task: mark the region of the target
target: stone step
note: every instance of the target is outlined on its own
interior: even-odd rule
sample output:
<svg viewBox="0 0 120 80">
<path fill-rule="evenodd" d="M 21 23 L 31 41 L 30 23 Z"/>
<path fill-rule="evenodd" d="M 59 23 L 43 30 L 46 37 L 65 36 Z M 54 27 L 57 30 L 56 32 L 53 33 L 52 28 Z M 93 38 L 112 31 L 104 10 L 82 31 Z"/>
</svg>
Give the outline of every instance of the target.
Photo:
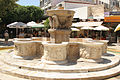
<svg viewBox="0 0 120 80">
<path fill-rule="evenodd" d="M 1 62 L 0 63 L 0 72 L 14 76 L 27 79 L 42 80 L 95 80 L 102 79 L 114 76 L 120 72 L 120 64 L 112 68 L 105 70 L 101 71 L 91 72 L 83 73 L 85 72 L 81 73 L 67 73 L 53 72 L 49 72 L 33 71 L 25 69 L 18 68 L 13 66 L 8 65 Z"/>
<path fill-rule="evenodd" d="M 27 79 L 16 77 L 9 75 L 1 73 L 0 74 L 0 80 L 29 80 Z"/>
<path fill-rule="evenodd" d="M 24 78 L 20 78 L 15 76 L 11 76 L 12 75 L 4 74 L 4 71 L 2 73 L 0 73 L 0 80 L 29 80 Z M 0 62 L 0 67 L 2 67 L 4 65 L 4 63 Z M 1 68 L 2 69 L 2 68 Z M 2 70 L 1 70 L 2 71 Z"/>
<path fill-rule="evenodd" d="M 6 64 L 17 68 L 21 67 L 19 68 L 35 71 L 50 72 L 54 72 L 69 73 L 76 73 L 89 72 L 93 72 L 98 71 L 105 70 L 109 68 L 111 68 L 117 65 L 118 65 L 119 61 L 120 60 L 118 56 L 106 57 L 107 56 L 101 57 L 106 60 L 102 61 L 104 62 L 99 64 L 98 65 L 94 63 L 89 63 L 79 62 L 76 64 L 69 63 L 64 65 L 52 65 L 42 64 L 40 60 L 24 60 L 14 59 L 13 57 L 9 57 L 12 56 L 7 53 L 7 56 L 4 52 L 3 56 L 2 53 L 0 57 L 1 61 L 2 61 Z"/>
</svg>

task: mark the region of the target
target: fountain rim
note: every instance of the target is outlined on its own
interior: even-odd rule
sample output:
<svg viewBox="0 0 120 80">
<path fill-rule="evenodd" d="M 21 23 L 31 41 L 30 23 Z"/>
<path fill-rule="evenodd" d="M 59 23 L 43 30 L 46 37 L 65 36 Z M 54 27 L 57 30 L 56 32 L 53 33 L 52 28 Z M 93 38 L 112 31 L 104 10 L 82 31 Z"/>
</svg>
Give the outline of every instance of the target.
<svg viewBox="0 0 120 80">
<path fill-rule="evenodd" d="M 75 12 L 76 11 L 68 10 L 47 10 L 47 15 L 50 16 L 56 15 L 59 16 L 74 16 Z M 62 14 L 61 15 L 61 13 L 62 13 Z"/>
</svg>

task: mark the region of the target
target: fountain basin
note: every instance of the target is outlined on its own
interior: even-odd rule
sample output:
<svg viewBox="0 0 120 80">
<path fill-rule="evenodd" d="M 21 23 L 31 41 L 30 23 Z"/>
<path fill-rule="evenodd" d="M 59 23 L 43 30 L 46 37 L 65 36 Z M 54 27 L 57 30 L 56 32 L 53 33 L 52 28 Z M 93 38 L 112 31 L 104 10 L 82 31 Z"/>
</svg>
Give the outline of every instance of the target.
<svg viewBox="0 0 120 80">
<path fill-rule="evenodd" d="M 44 56 L 43 54 L 41 61 L 42 59 L 42 62 L 50 64 L 63 64 L 67 63 L 67 48 L 68 42 L 64 42 L 60 44 L 57 44 L 44 42 L 42 43 L 44 47 Z"/>
<path fill-rule="evenodd" d="M 41 41 L 25 41 L 21 40 L 23 41 L 19 40 L 21 41 L 18 40 L 14 41 L 15 49 L 14 50 L 14 54 L 15 52 L 16 58 L 27 59 L 32 59 L 36 57 L 41 57 L 43 54 L 43 47 L 41 43 Z M 17 57 L 17 56 L 21 56 L 19 57 Z"/>
<path fill-rule="evenodd" d="M 99 42 L 104 44 L 102 48 L 102 54 L 107 53 L 107 45 L 109 41 L 107 40 L 94 40 L 95 42 Z"/>
<path fill-rule="evenodd" d="M 80 44 L 80 58 L 91 59 L 100 59 L 102 55 L 102 49 L 103 43 L 89 42 L 85 43 Z"/>
</svg>

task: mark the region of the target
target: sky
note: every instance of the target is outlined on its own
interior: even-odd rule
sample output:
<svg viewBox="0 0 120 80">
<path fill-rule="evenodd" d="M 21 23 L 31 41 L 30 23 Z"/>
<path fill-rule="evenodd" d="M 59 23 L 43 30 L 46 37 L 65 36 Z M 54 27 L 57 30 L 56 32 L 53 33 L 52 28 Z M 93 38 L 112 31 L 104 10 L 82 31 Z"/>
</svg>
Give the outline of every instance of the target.
<svg viewBox="0 0 120 80">
<path fill-rule="evenodd" d="M 19 0 L 17 3 L 23 6 L 32 6 L 30 5 L 39 6 L 40 4 L 40 0 Z"/>
</svg>

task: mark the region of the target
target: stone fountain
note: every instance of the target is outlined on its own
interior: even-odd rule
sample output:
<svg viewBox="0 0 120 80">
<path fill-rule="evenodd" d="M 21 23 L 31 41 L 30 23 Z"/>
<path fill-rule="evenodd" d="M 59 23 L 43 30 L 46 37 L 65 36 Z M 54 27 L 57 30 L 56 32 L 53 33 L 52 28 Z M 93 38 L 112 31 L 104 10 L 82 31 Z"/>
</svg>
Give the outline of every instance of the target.
<svg viewBox="0 0 120 80">
<path fill-rule="evenodd" d="M 14 40 L 15 48 L 11 53 L 4 53 L 0 55 L 1 62 L 5 63 L 4 64 L 0 69 L 0 73 L 1 72 L 15 76 L 33 80 L 96 80 L 108 78 L 117 75 L 120 71 L 120 66 L 119 62 L 120 60 L 119 56 L 116 55 L 107 51 L 107 45 L 108 41 L 94 40 L 88 38 L 82 39 L 73 39 L 69 38 L 70 32 L 71 34 L 71 30 L 70 28 L 72 24 L 72 20 L 75 12 L 70 10 L 49 10 L 48 9 L 47 14 L 49 17 L 50 24 L 51 28 L 48 30 L 50 34 L 50 40 L 45 41 L 41 39 L 39 40 L 35 40 L 34 38 L 30 39 L 16 39 Z"/>
<path fill-rule="evenodd" d="M 44 49 L 44 54 L 42 58 L 43 61 L 47 61 L 45 63 L 61 64 L 63 64 L 67 63 L 67 49 L 69 40 L 69 36 L 71 32 L 70 27 L 72 24 L 73 17 L 75 12 L 74 11 L 66 10 L 49 10 L 48 12 L 47 10 L 47 15 L 50 16 L 49 18 L 51 29 L 48 30 L 50 34 L 50 42 L 43 43 Z"/>
</svg>

